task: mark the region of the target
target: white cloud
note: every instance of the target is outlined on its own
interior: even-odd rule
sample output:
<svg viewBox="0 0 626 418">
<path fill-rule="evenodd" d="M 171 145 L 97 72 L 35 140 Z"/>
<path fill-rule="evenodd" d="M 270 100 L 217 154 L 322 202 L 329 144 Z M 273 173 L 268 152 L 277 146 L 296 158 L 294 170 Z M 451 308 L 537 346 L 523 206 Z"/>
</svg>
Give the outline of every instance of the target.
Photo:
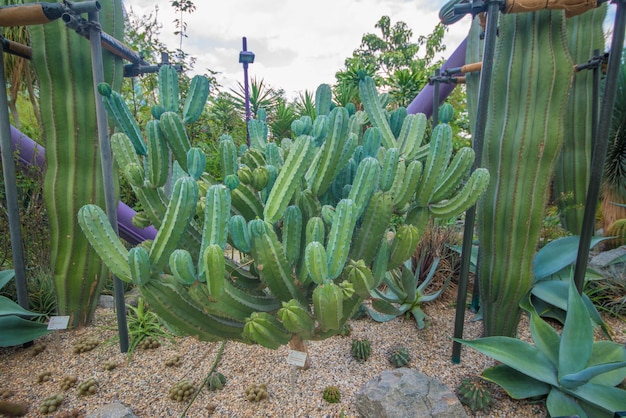
<svg viewBox="0 0 626 418">
<path fill-rule="evenodd" d="M 264 79 L 271 86 L 284 89 L 290 97 L 295 97 L 299 91 L 313 90 L 321 83 L 334 84 L 334 74 L 343 67 L 344 60 L 360 45 L 362 35 L 369 32 L 376 33 L 375 23 L 384 15 L 390 16 L 392 23 L 403 20 L 413 32 L 416 40 L 418 36 L 430 34 L 438 21 L 439 3 L 425 0 L 318 0 L 314 2 L 297 0 L 271 0 L 262 2 L 250 0 L 231 0 L 224 2 L 195 0 L 196 11 L 192 15 L 186 14 L 182 17 L 187 23 L 188 38 L 183 40 L 183 50 L 197 58 L 196 70 L 202 73 L 206 68 L 221 72 L 217 79 L 223 86 L 232 87 L 243 78 L 242 66 L 237 61 L 242 45 L 242 37 L 247 36 L 248 50 L 255 52 L 255 63 L 249 67 L 250 76 Z M 179 40 L 173 33 L 175 29 L 173 21 L 177 18 L 168 0 L 125 0 L 126 7 L 132 7 L 139 16 L 153 9 L 155 5 L 159 5 L 159 17 L 163 24 L 162 39 L 170 48 L 177 48 Z M 443 57 L 448 56 L 464 38 L 469 27 L 468 18 L 452 26 L 445 39 L 448 48 Z"/>
</svg>

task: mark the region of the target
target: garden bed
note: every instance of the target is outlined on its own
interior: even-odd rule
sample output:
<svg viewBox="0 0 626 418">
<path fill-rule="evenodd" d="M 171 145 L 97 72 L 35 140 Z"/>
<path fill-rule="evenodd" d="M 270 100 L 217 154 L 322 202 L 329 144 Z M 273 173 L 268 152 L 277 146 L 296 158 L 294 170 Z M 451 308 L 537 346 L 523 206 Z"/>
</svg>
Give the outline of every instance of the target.
<svg viewBox="0 0 626 418">
<path fill-rule="evenodd" d="M 432 326 L 418 331 L 413 320 L 399 318 L 384 324 L 367 319 L 351 320 L 352 334 L 346 337 L 337 336 L 322 342 L 310 342 L 309 350 L 312 367 L 308 370 L 295 370 L 286 363 L 287 347 L 274 351 L 260 347 L 230 342 L 226 344 L 218 370 L 226 376 L 227 382 L 223 390 L 212 392 L 204 388 L 187 413 L 187 417 L 207 417 L 211 409 L 213 417 L 338 417 L 343 410 L 345 416 L 358 416 L 354 401 L 357 392 L 364 383 L 391 366 L 387 359 L 387 352 L 395 345 L 404 345 L 413 357 L 410 366 L 430 376 L 436 377 L 454 390 L 464 377 L 480 374 L 484 368 L 494 364 L 492 360 L 470 349 L 464 348 L 460 365 L 450 362 L 455 309 L 450 302 L 441 300 L 426 306 L 425 310 L 432 318 Z M 138 417 L 176 417 L 181 415 L 187 404 L 169 400 L 168 391 L 181 379 L 190 379 L 198 388 L 210 369 L 220 347 L 219 343 L 199 342 L 193 338 L 177 338 L 175 345 L 165 340 L 159 348 L 152 350 L 137 349 L 131 359 L 119 352 L 117 344 L 104 344 L 105 340 L 115 337 L 116 332 L 106 327 L 115 326 L 115 313 L 99 307 L 93 326 L 75 330 L 61 331 L 40 339 L 36 343 L 46 343 L 46 350 L 33 357 L 33 348 L 16 347 L 0 349 L 0 390 L 13 393 L 8 400 L 29 405 L 29 417 L 41 416 L 37 411 L 45 398 L 61 392 L 64 396 L 60 411 L 76 410 L 83 414 L 92 412 L 102 405 L 117 401 L 129 406 Z M 510 400 L 501 390 L 492 387 L 496 403 L 488 412 L 474 415 L 482 417 L 519 417 L 546 416 L 542 404 Z M 59 384 L 65 376 L 76 376 L 79 383 L 93 377 L 98 384 L 96 395 L 79 396 L 76 386 L 63 393 Z M 359 362 L 352 358 L 350 350 L 352 338 L 368 338 L 372 346 L 372 355 L 366 362 Z M 260 402 L 248 402 L 245 393 L 246 387 L 256 383 L 266 383 L 269 398 Z M 73 353 L 74 344 L 87 336 L 102 342 L 94 350 L 78 354 Z M 341 390 L 341 402 L 331 405 L 322 399 L 322 390 L 332 384 Z M 615 341 L 626 343 L 626 324 L 613 318 L 606 318 L 616 332 Z M 465 338 L 480 337 L 481 322 L 471 322 L 469 313 L 465 326 Z M 179 367 L 166 367 L 165 361 L 177 355 L 182 356 Z M 39 373 L 51 371 L 51 380 L 37 383 Z M 105 370 L 105 363 L 116 363 L 117 367 L 109 372 Z M 524 322 L 520 328 L 523 339 L 527 328 Z"/>
</svg>

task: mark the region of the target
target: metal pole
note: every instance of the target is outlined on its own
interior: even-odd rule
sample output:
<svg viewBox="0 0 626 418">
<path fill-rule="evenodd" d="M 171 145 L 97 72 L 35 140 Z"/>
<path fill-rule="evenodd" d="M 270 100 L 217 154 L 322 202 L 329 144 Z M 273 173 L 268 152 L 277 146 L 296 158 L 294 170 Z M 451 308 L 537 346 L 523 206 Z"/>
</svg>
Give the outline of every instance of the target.
<svg viewBox="0 0 626 418">
<path fill-rule="evenodd" d="M 99 83 L 104 82 L 104 75 L 98 11 L 88 13 L 90 25 L 89 31 L 90 37 L 93 78 L 100 152 L 107 217 L 117 235 L 118 231 L 117 212 L 117 201 L 115 197 L 113 180 L 114 176 L 112 155 L 108 132 L 107 115 L 102 100 L 96 91 Z M 121 352 L 128 352 L 128 331 L 127 327 L 123 285 L 120 279 L 114 276 L 114 292 Z"/>
<path fill-rule="evenodd" d="M 620 70 L 626 23 L 626 12 L 624 8 L 626 0 L 617 0 L 617 5 L 607 71 L 605 86 L 596 133 L 594 140 L 590 169 L 590 177 L 583 218 L 583 222 L 574 274 L 574 279 L 578 292 L 582 292 L 587 265 L 592 236 L 595 229 L 595 217 L 608 145 L 608 139 L 611 119 L 617 91 L 618 75 Z"/>
<path fill-rule="evenodd" d="M 502 0 L 492 0 L 487 2 L 487 19 L 483 55 L 483 62 L 480 79 L 476 121 L 474 132 L 473 146 L 475 153 L 475 160 L 473 166 L 473 170 L 481 166 L 483 147 L 483 140 L 485 133 L 492 74 L 499 14 Z M 469 273 L 473 239 L 476 210 L 475 206 L 466 211 L 462 248 L 461 267 L 458 289 L 454 334 L 454 338 L 462 338 Z M 461 344 L 453 341 L 452 363 L 460 363 Z M 475 287 L 478 282 L 478 270 L 475 276 Z"/>
<path fill-rule="evenodd" d="M 23 251 L 23 247 L 18 204 L 14 156 L 12 145 L 8 107 L 5 75 L 4 68 L 4 54 L 0 50 L 0 150 L 1 154 L 7 204 L 7 211 L 8 215 L 13 263 L 15 274 L 18 303 L 25 309 L 29 309 L 29 303 Z"/>
<path fill-rule="evenodd" d="M 436 68 L 435 73 L 435 78 L 433 84 L 433 106 L 432 119 L 432 123 L 433 129 L 438 123 L 438 112 L 440 105 L 440 100 L 439 96 L 440 92 L 440 83 L 439 78 L 441 74 L 441 70 Z"/>
<path fill-rule="evenodd" d="M 248 62 L 243 62 L 244 78 L 244 90 L 245 102 L 246 122 L 247 146 L 250 147 L 250 137 L 248 129 L 248 123 L 251 118 L 250 111 L 249 83 L 248 82 Z M 247 38 L 243 36 L 242 41 L 242 49 L 245 53 L 247 50 Z"/>
</svg>

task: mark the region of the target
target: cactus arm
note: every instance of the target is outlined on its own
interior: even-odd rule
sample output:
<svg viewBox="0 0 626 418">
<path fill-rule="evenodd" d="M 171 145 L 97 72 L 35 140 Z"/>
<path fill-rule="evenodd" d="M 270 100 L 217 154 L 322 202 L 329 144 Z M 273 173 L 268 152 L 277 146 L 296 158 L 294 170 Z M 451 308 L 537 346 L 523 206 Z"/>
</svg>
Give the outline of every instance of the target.
<svg viewBox="0 0 626 418">
<path fill-rule="evenodd" d="M 198 186 L 195 180 L 189 177 L 181 177 L 174 185 L 171 198 L 166 210 L 163 221 L 160 228 L 157 233 L 150 251 L 150 258 L 154 271 L 161 271 L 163 267 L 180 241 L 191 219 L 195 213 L 196 205 L 198 198 Z"/>
<path fill-rule="evenodd" d="M 475 154 L 472 148 L 464 147 L 459 150 L 455 155 L 450 165 L 446 170 L 440 183 L 435 190 L 431 200 L 435 202 L 450 198 L 452 193 L 456 190 L 461 182 L 467 175 L 469 173 L 475 158 Z"/>
<path fill-rule="evenodd" d="M 364 260 L 367 265 L 371 263 L 377 252 L 379 244 L 384 235 L 392 215 L 393 207 L 391 195 L 387 192 L 377 191 L 372 197 L 363 216 L 361 227 L 357 230 L 355 239 L 351 249 L 350 258 L 354 260 Z"/>
<path fill-rule="evenodd" d="M 407 167 L 404 176 L 402 183 L 395 192 L 393 202 L 397 210 L 400 211 L 408 204 L 418 186 L 422 171 L 422 163 L 418 161 L 411 161 Z"/>
<path fill-rule="evenodd" d="M 185 124 L 189 124 L 198 120 L 204 109 L 209 95 L 210 85 L 208 78 L 200 75 L 195 75 L 190 82 L 189 90 L 186 97 L 183 108 L 183 120 Z"/>
<path fill-rule="evenodd" d="M 161 106 L 168 112 L 178 112 L 179 108 L 179 98 L 178 75 L 176 71 L 172 66 L 164 65 L 159 68 L 158 77 L 158 95 Z"/>
<path fill-rule="evenodd" d="M 162 187 L 166 183 L 169 172 L 169 155 L 167 145 L 162 133 L 159 120 L 150 120 L 146 125 L 146 132 L 148 155 L 147 171 L 148 175 L 148 180 L 153 187 Z"/>
<path fill-rule="evenodd" d="M 304 304 L 305 302 L 303 294 L 296 286 L 289 263 L 286 258 L 283 247 L 276 235 L 269 225 L 265 225 L 264 231 L 251 231 L 253 245 L 255 252 L 260 276 L 274 296 L 281 301 L 287 301 L 295 299 Z"/>
<path fill-rule="evenodd" d="M 287 207 L 297 188 L 300 178 L 304 175 L 313 156 L 313 147 L 312 138 L 307 136 L 299 136 L 292 146 L 293 150 L 289 154 L 280 172 L 268 197 L 264 210 L 264 216 L 266 221 L 270 223 L 274 223 L 278 221 Z"/>
<path fill-rule="evenodd" d="M 237 341 L 242 341 L 243 322 L 229 319 L 206 313 L 200 305 L 190 297 L 184 287 L 171 278 L 164 277 L 160 280 L 152 280 L 145 285 L 139 287 L 142 296 L 154 311 L 166 322 L 187 335 L 193 336 L 203 341 L 219 341 L 225 339 Z"/>
<path fill-rule="evenodd" d="M 287 259 L 292 266 L 295 266 L 299 261 L 301 249 L 303 225 L 302 212 L 298 206 L 293 205 L 286 208 L 283 220 L 282 240 Z"/>
<path fill-rule="evenodd" d="M 398 148 L 402 156 L 404 156 L 407 160 L 411 160 L 414 158 L 417 151 L 422 144 L 427 124 L 427 120 L 425 114 L 419 113 L 421 114 L 415 114 L 407 115 L 403 123 L 398 140 Z"/>
<path fill-rule="evenodd" d="M 85 205 L 78 211 L 78 222 L 88 241 L 102 260 L 105 260 L 108 268 L 119 278 L 127 282 L 131 282 L 131 276 L 128 264 L 128 251 L 124 246 L 112 228 L 107 216 L 101 208 L 95 205 Z"/>
<path fill-rule="evenodd" d="M 238 187 L 231 192 L 232 211 L 244 217 L 246 221 L 249 221 L 258 218 L 262 218 L 263 216 L 264 207 L 258 196 L 247 186 L 240 183 Z"/>
<path fill-rule="evenodd" d="M 386 116 L 386 113 L 379 98 L 374 81 L 371 77 L 365 77 L 359 81 L 359 90 L 361 101 L 365 110 L 373 125 L 379 129 L 382 135 L 382 143 L 387 148 L 392 148 L 397 146 L 396 141 Z"/>
<path fill-rule="evenodd" d="M 520 315 L 518 306 L 521 299 L 530 289 L 533 283 L 532 260 L 539 237 L 551 174 L 563 140 L 563 120 L 573 67 L 565 42 L 565 21 L 562 12 L 544 11 L 504 16 L 501 22 L 494 64 L 494 75 L 483 155 L 485 167 L 497 176 L 490 183 L 485 196 L 480 202 L 478 213 L 479 237 L 481 245 L 479 268 L 481 299 L 486 335 L 515 335 Z"/>
<path fill-rule="evenodd" d="M 449 125 L 445 124 L 440 124 L 435 127 L 429 148 L 429 153 L 424 166 L 422 176 L 416 194 L 416 202 L 418 206 L 425 207 L 431 201 L 436 189 L 445 173 L 449 161 L 452 153 L 452 131 Z"/>
<path fill-rule="evenodd" d="M 326 84 L 320 84 L 316 90 L 315 97 L 315 108 L 316 116 L 327 115 L 331 112 L 332 100 L 332 91 L 330 85 Z"/>
<path fill-rule="evenodd" d="M 343 199 L 337 205 L 335 218 L 328 235 L 327 251 L 328 275 L 331 280 L 336 279 L 341 273 L 348 257 L 350 246 L 355 224 L 357 220 L 356 215 L 356 209 L 353 201 L 349 199 Z"/>
<path fill-rule="evenodd" d="M 429 205 L 428 209 L 431 215 L 436 218 L 449 218 L 457 216 L 468 209 L 475 204 L 478 199 L 485 191 L 489 183 L 490 177 L 489 172 L 483 168 L 479 168 L 474 171 L 467 182 L 460 191 L 449 199 Z"/>
<path fill-rule="evenodd" d="M 176 160 L 182 169 L 186 171 L 187 169 L 187 153 L 191 147 L 190 141 L 185 129 L 183 122 L 178 114 L 171 111 L 166 111 L 160 116 L 161 128 L 165 138 Z"/>
</svg>

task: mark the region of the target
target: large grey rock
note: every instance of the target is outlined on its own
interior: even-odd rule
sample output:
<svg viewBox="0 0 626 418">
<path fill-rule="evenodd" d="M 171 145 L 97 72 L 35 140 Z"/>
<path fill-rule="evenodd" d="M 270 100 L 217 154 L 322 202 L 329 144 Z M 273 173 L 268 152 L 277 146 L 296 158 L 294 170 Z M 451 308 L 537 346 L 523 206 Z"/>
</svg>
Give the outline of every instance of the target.
<svg viewBox="0 0 626 418">
<path fill-rule="evenodd" d="M 93 413 L 87 414 L 85 418 L 136 418 L 131 409 L 122 404 L 118 402 L 114 402 L 103 406 L 99 409 Z"/>
<path fill-rule="evenodd" d="M 439 381 L 423 374 L 416 370 L 407 368 L 399 368 L 385 371 L 365 384 L 357 393 L 356 402 L 357 411 L 365 418 L 417 418 L 421 417 L 454 418 L 468 417 L 456 395 L 445 385 Z"/>
</svg>

